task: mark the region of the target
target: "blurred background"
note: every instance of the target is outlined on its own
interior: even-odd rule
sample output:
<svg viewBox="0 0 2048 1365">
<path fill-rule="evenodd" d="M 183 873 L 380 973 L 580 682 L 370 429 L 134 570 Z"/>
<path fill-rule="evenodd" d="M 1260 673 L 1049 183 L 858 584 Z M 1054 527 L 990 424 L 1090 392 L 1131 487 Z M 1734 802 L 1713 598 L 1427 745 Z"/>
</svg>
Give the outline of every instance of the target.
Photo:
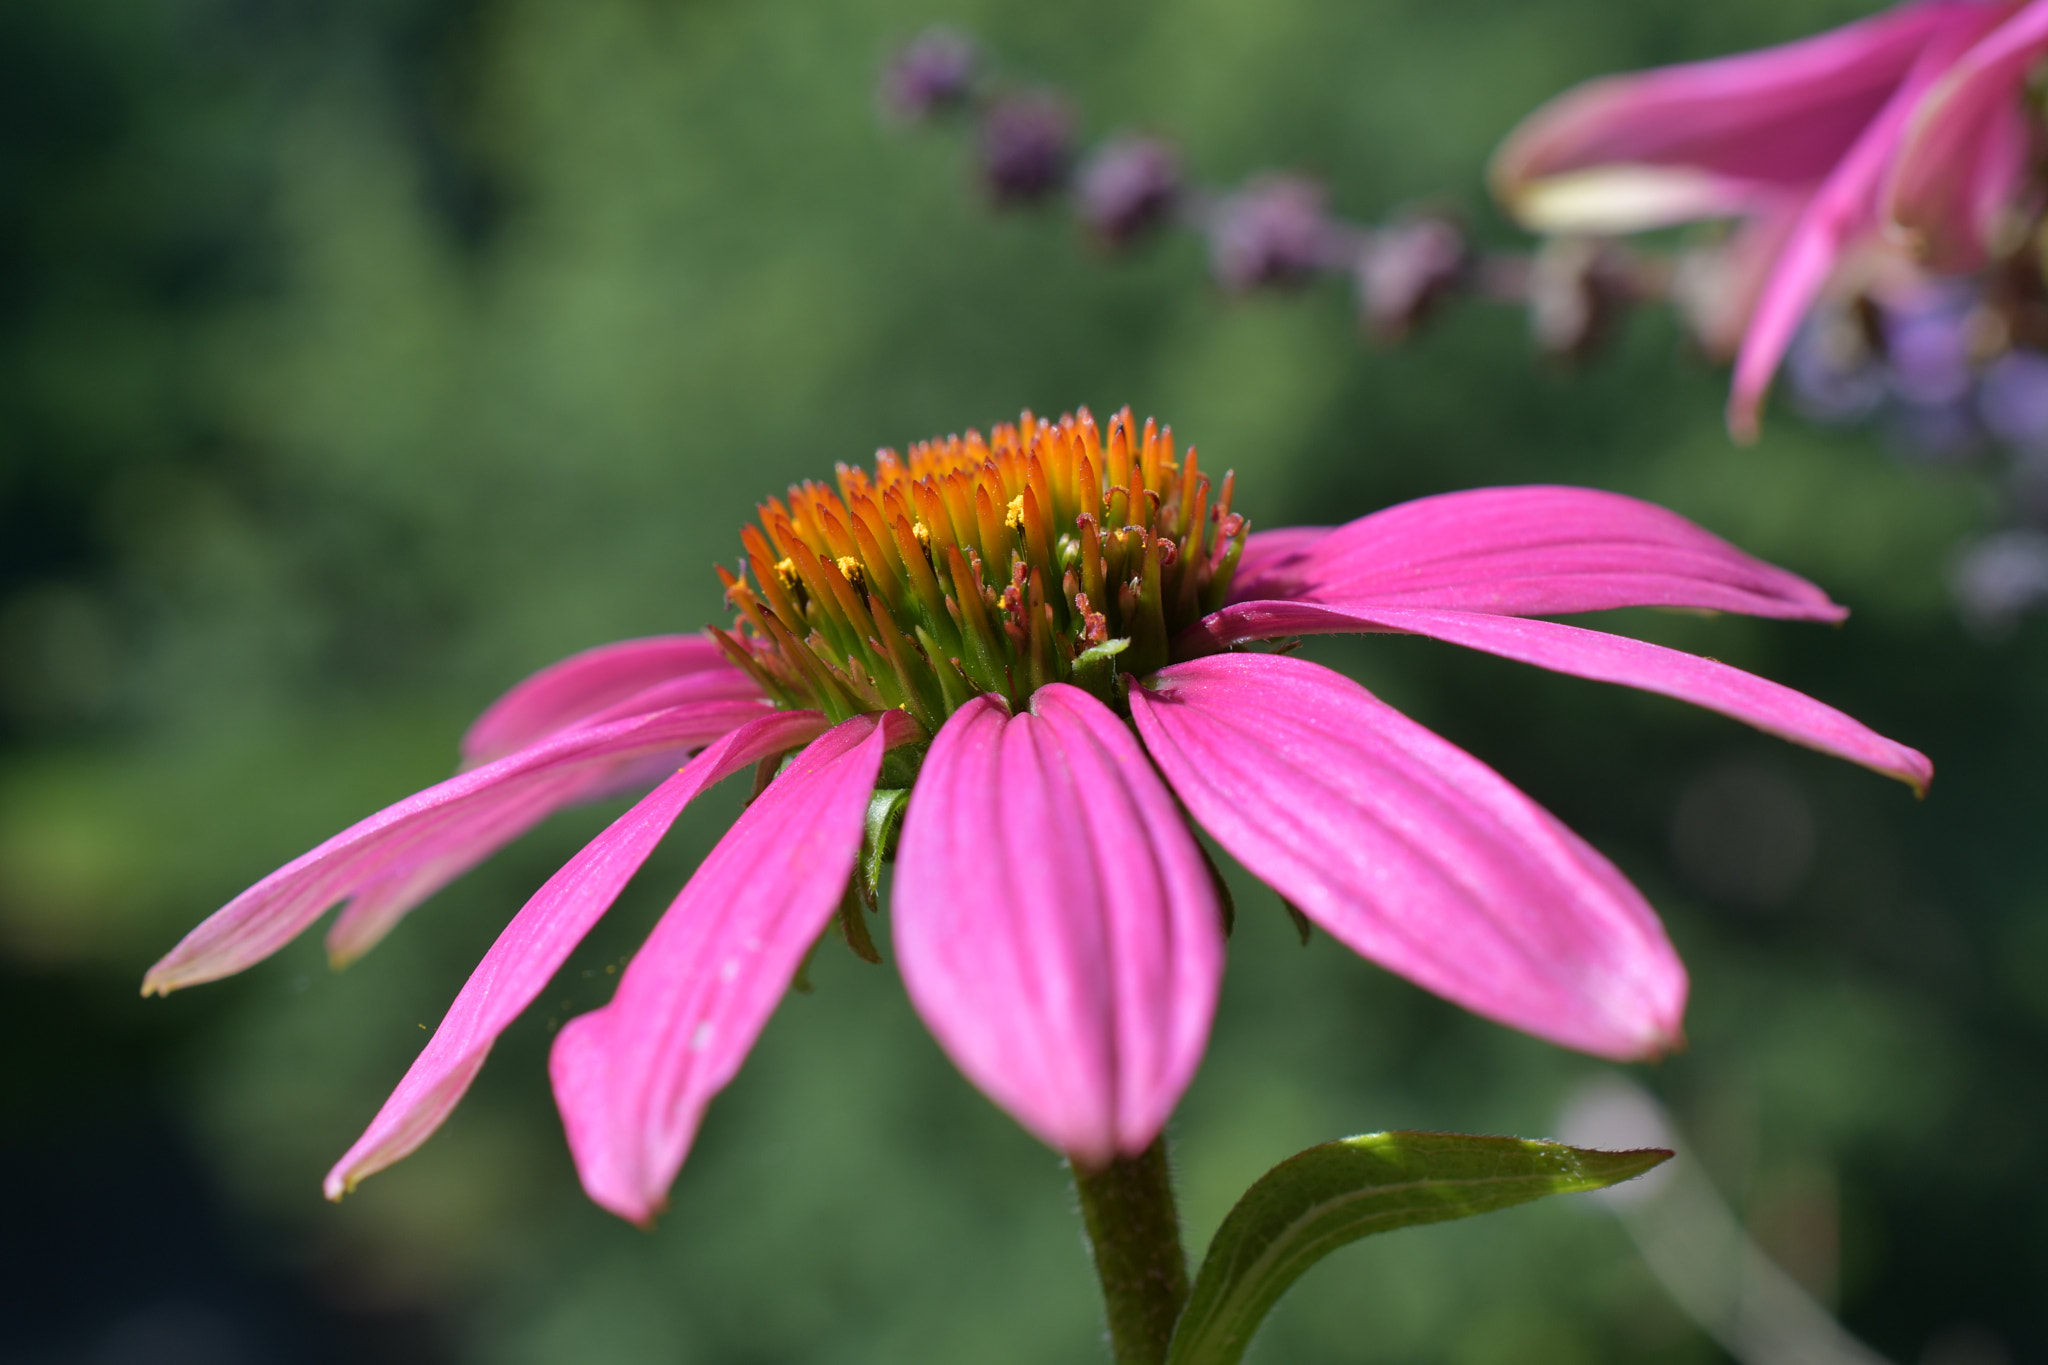
<svg viewBox="0 0 2048 1365">
<path fill-rule="evenodd" d="M 1852 0 L 1090 0 L 751 0 L 15 0 L 0 9 L 0 1221 L 0 1362 L 301 1362 L 1032 1361 L 1101 1359 L 1096 1292 L 1061 1166 L 965 1085 L 914 1020 L 894 975 L 828 949 L 711 1115 L 658 1231 L 639 1233 L 581 1197 L 546 1089 L 551 1031 L 607 997 L 611 975 L 739 804 L 734 790 L 704 802 L 494 1057 L 459 1114 L 417 1155 L 333 1207 L 318 1192 L 510 912 L 618 806 L 573 811 L 448 890 L 348 973 L 329 972 L 314 934 L 236 980 L 142 1002 L 143 968 L 235 891 L 362 815 L 450 772 L 461 727 L 510 682 L 579 647 L 720 620 L 715 577 L 755 499 L 879 446 L 1079 403 L 1158 414 L 1238 483 L 1254 526 L 1334 520 L 1429 492 L 1505 481 L 1572 480 L 1657 499 L 1822 584 L 1855 613 L 1844 629 L 1636 614 L 1613 624 L 1797 685 L 1935 756 L 1931 798 L 1675 704 L 1408 639 L 1318 644 L 1313 651 L 1495 765 L 1620 863 L 1660 907 L 1695 977 L 1688 1052 L 1630 1075 L 1659 1096 L 1756 1242 L 1869 1345 L 1901 1365 L 1995 1365 L 2048 1359 L 2048 1202 L 2038 1165 L 2048 1107 L 2047 631 L 2038 620 L 1990 637 L 1959 625 L 1945 586 L 1957 540 L 1997 515 L 1983 475 L 1775 412 L 1754 449 L 1724 439 L 1721 375 L 1687 357 L 1673 319 L 1646 311 L 1590 366 L 1537 363 L 1518 314 L 1465 307 L 1398 351 L 1365 346 L 1342 287 L 1231 303 L 1209 285 L 1201 243 L 1180 236 L 1110 267 L 1061 210 L 996 215 L 977 191 L 965 140 L 891 127 L 874 93 L 887 54 L 937 20 L 978 34 L 1013 76 L 1069 90 L 1089 137 L 1126 126 L 1170 133 L 1212 183 L 1277 165 L 1315 172 L 1354 219 L 1436 196 L 1506 244 L 1479 191 L 1485 154 L 1524 111 L 1584 75 L 1786 40 L 1867 11 Z M 1272 896 L 1239 877 L 1239 923 L 1212 1049 L 1174 1130 L 1193 1247 L 1256 1174 L 1310 1142 L 1391 1126 L 1544 1134 L 1600 1065 L 1465 1016 L 1318 938 L 1303 948 Z M 1565 1200 L 1359 1244 L 1315 1269 L 1281 1306 L 1251 1358 L 1273 1362 L 1712 1362 L 1725 1357 L 1661 1289 L 1620 1224 L 1591 1200 Z"/>
</svg>

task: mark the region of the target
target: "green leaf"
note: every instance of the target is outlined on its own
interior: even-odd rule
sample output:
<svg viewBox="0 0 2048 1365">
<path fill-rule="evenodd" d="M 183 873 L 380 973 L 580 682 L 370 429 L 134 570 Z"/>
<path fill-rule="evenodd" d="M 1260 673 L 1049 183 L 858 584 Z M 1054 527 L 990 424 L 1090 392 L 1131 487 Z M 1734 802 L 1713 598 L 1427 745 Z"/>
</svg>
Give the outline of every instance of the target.
<svg viewBox="0 0 2048 1365">
<path fill-rule="evenodd" d="M 1606 1153 L 1528 1139 L 1391 1131 L 1350 1138 L 1306 1149 L 1267 1172 L 1240 1199 L 1215 1236 L 1176 1329 L 1168 1365 L 1235 1365 L 1261 1321 L 1294 1280 L 1329 1253 L 1360 1238 L 1402 1227 L 1477 1215 L 1554 1194 L 1596 1189 L 1641 1175 L 1671 1156 L 1659 1149 Z"/>
<path fill-rule="evenodd" d="M 863 843 L 856 874 L 860 892 L 867 906 L 871 908 L 877 904 L 883 864 L 894 859 L 896 842 L 911 790 L 907 787 L 881 788 L 872 793 L 865 819 Z"/>
</svg>

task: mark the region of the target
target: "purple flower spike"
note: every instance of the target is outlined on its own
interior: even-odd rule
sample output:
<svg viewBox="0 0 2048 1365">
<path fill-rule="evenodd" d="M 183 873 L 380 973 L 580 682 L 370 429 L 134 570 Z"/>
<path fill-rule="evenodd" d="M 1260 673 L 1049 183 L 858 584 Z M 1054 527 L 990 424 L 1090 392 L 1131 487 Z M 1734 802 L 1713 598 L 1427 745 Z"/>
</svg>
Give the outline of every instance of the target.
<svg viewBox="0 0 2048 1365">
<path fill-rule="evenodd" d="M 1786 364 L 1791 399 L 1798 410 L 1810 420 L 1825 424 L 1843 424 L 1867 417 L 1884 399 L 1886 377 L 1865 328 L 1851 309 L 1828 309 L 1811 316 L 1788 353 Z"/>
<path fill-rule="evenodd" d="M 1217 282 L 1229 293 L 1242 294 L 1261 287 L 1298 285 L 1331 262 L 1338 246 L 1336 229 L 1327 213 L 1327 194 L 1319 183 L 1301 175 L 1259 177 L 1217 205 L 1208 225 L 1212 270 Z"/>
<path fill-rule="evenodd" d="M 1966 623 L 1981 634 L 1996 636 L 2008 632 L 2022 616 L 2048 600 L 2048 534 L 2033 529 L 2015 529 L 1996 533 L 1974 542 L 1958 557 L 1951 574 L 1951 590 Z"/>
<path fill-rule="evenodd" d="M 979 55 L 974 42 L 961 31 L 938 26 L 924 32 L 904 47 L 884 72 L 881 94 L 886 107 L 906 120 L 921 121 L 963 106 L 969 97 L 979 66 Z"/>
<path fill-rule="evenodd" d="M 1181 191 L 1181 169 L 1179 153 L 1168 141 L 1138 134 L 1113 139 L 1094 152 L 1080 170 L 1077 187 L 1077 212 L 1093 236 L 1111 247 L 1122 246 L 1165 222 Z"/>
<path fill-rule="evenodd" d="M 2035 351 L 2012 351 L 1996 360 L 1983 375 L 1977 398 L 1979 411 L 1986 428 L 2001 440 L 2027 451 L 2048 450 L 2048 356 Z"/>
<path fill-rule="evenodd" d="M 1899 396 L 1908 402 L 1926 406 L 1952 405 L 1967 396 L 1973 382 L 1968 318 L 1964 301 L 1932 292 L 1927 296 L 1887 312 L 1884 329 L 1887 357 L 1890 363 L 1892 384 Z"/>
<path fill-rule="evenodd" d="M 1072 155 L 1073 116 L 1062 99 L 1048 92 L 1033 92 L 1004 98 L 988 108 L 981 127 L 981 174 L 991 197 L 999 204 L 1031 203 L 1052 193 L 1066 183 Z"/>
</svg>

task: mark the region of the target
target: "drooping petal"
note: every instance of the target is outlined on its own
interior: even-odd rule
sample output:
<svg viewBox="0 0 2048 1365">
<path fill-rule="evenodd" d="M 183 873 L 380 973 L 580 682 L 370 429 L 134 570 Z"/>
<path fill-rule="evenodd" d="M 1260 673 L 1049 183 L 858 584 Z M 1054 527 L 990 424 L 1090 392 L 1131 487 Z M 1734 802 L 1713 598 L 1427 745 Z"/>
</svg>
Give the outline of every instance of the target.
<svg viewBox="0 0 2048 1365">
<path fill-rule="evenodd" d="M 866 807 L 886 749 L 921 734 L 907 715 L 894 711 L 851 718 L 816 739 L 753 803 L 697 870 L 626 969 L 611 1003 L 571 1021 L 556 1038 L 549 1062 L 554 1091 L 584 1188 L 595 1203 L 643 1225 L 661 1210 L 710 1099 L 730 1081 L 840 900 L 862 840 Z"/>
<path fill-rule="evenodd" d="M 1878 734 L 1839 711 L 1794 690 L 1709 659 L 1620 636 L 1552 622 L 1458 611 L 1280 602 L 1242 603 L 1211 615 L 1182 636 L 1177 651 L 1184 654 L 1262 638 L 1378 630 L 1423 635 L 1568 674 L 1658 693 L 1714 710 L 1791 741 L 1842 758 L 1903 781 L 1923 793 L 1932 777 L 1932 765 L 1923 754 Z"/>
<path fill-rule="evenodd" d="M 2048 50 L 2048 5 L 2036 0 L 1977 44 L 1948 70 L 1915 109 L 1886 191 L 1886 216 L 1905 232 L 1919 255 L 1939 270 L 1965 270 L 1981 265 L 2002 211 L 2012 206 L 2025 172 L 2030 140 L 2024 100 L 2028 76 Z"/>
<path fill-rule="evenodd" d="M 1760 616 L 1836 621 L 1848 614 L 1809 581 L 1750 556 L 1672 511 L 1620 494 L 1559 485 L 1477 489 L 1400 503 L 1338 528 L 1295 555 L 1286 572 L 1296 589 L 1269 595 L 1310 601 L 1443 608 L 1511 615 L 1548 615 L 1647 605 L 1731 611 Z"/>
<path fill-rule="evenodd" d="M 1302 526 L 1255 531 L 1248 536 L 1232 581 L 1231 600 L 1292 596 L 1295 583 L 1291 570 L 1301 559 L 1305 551 L 1331 533 L 1331 527 Z"/>
<path fill-rule="evenodd" d="M 1193 817 L 1243 864 L 1353 951 L 1474 1012 L 1561 1045 L 1620 1060 L 1656 1055 L 1678 1042 L 1687 986 L 1685 972 L 1652 909 L 1608 861 L 1487 766 L 1380 702 L 1350 680 L 1306 661 L 1273 655 L 1227 655 L 1171 665 L 1131 693 L 1132 714 L 1146 746 Z"/>
<path fill-rule="evenodd" d="M 1913 111 L 1943 73 L 2007 12 L 2003 5 L 1971 1 L 1950 7 L 1954 16 L 1931 33 L 1910 70 L 1808 202 L 1761 290 L 1735 364 L 1726 421 L 1737 440 L 1752 440 L 1757 433 L 1759 409 L 1779 363 L 1813 300 L 1819 295 L 1851 240 L 1876 232 L 1877 197 Z"/>
<path fill-rule="evenodd" d="M 1808 39 L 1751 53 L 1590 81 L 1543 105 L 1512 132 L 1495 155 L 1489 177 L 1499 201 L 1525 226 L 1545 232 L 1626 232 L 1749 212 L 1758 189 L 1817 184 L 1847 154 L 1936 35 L 1969 17 L 1970 0 L 1930 0 L 1902 6 Z"/>
<path fill-rule="evenodd" d="M 469 768 L 505 756 L 567 726 L 584 721 L 656 685 L 694 674 L 711 673 L 701 693 L 654 700 L 627 715 L 691 700 L 735 699 L 759 694 L 744 672 L 730 664 L 715 641 L 705 634 L 627 640 L 590 649 L 553 664 L 517 684 L 483 712 L 462 739 L 461 752 Z"/>
<path fill-rule="evenodd" d="M 618 819 L 551 877 L 504 929 L 462 988 L 434 1035 L 370 1125 L 327 1176 L 324 1191 L 336 1200 L 362 1179 L 400 1160 L 426 1140 L 460 1101 L 499 1036 L 541 992 L 595 922 L 606 912 L 692 799 L 749 764 L 816 739 L 827 723 L 818 712 L 798 711 L 765 714 L 716 741 Z"/>
<path fill-rule="evenodd" d="M 473 863 L 481 853 L 474 841 L 479 828 L 493 827 L 501 843 L 529 825 L 537 804 L 554 810 L 608 787 L 623 768 L 642 768 L 650 757 L 695 749 L 762 715 L 766 701 L 698 702 L 591 727 L 574 728 L 419 792 L 356 824 L 257 883 L 195 928 L 145 976 L 144 994 L 159 993 L 228 975 L 254 964 L 286 944 L 332 904 L 434 864 Z"/>
<path fill-rule="evenodd" d="M 894 943 L 910 999 L 949 1055 L 969 1079 L 1040 1139 L 1088 1167 L 1144 1150 L 1161 1130 L 1202 1058 L 1224 965 L 1220 912 L 1207 864 L 1182 816 L 1129 731 L 1103 704 L 1081 689 L 1055 683 L 1032 694 L 1030 712 L 1014 716 L 993 696 L 974 700 L 947 721 L 926 756 L 905 820 L 896 871 Z"/>
</svg>

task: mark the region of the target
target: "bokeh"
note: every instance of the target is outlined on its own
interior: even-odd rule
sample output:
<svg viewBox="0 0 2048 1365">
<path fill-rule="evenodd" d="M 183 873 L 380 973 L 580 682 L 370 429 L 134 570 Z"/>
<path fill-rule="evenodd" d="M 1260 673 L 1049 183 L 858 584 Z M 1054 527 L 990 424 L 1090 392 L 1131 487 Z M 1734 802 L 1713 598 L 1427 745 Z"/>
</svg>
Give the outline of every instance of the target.
<svg viewBox="0 0 2048 1365">
<path fill-rule="evenodd" d="M 141 971 L 205 912 L 339 827 L 448 772 L 466 720 L 519 676 L 585 645 L 719 620 L 716 578 L 755 499 L 886 444 L 1078 404 L 1158 414 L 1238 482 L 1254 526 L 1339 520 L 1412 495 L 1499 482 L 1576 481 L 1657 499 L 1822 584 L 1855 613 L 1843 628 L 1635 613 L 1616 624 L 1800 686 L 1936 758 L 1931 798 L 1678 705 L 1409 639 L 1315 645 L 1313 651 L 1499 768 L 1619 862 L 1661 909 L 1695 976 L 1688 1051 L 1630 1076 L 1659 1095 L 1756 1241 L 1871 1346 L 1903 1365 L 1996 1365 L 2048 1358 L 2048 1200 L 2037 1162 L 2048 1127 L 2048 629 L 2034 620 L 1993 639 L 1960 624 L 1947 599 L 1952 547 L 1994 512 L 1986 479 L 1776 410 L 1755 448 L 1731 447 L 1719 424 L 1724 377 L 1688 357 L 1674 321 L 1646 311 L 1592 364 L 1537 363 L 1517 314 L 1463 308 L 1398 350 L 1367 346 L 1340 287 L 1231 302 L 1210 287 L 1200 243 L 1176 239 L 1109 266 L 1059 211 L 996 214 L 977 193 L 963 142 L 890 126 L 875 81 L 891 48 L 937 20 L 979 34 L 1010 76 L 1072 91 L 1089 137 L 1126 127 L 1170 133 L 1211 182 L 1283 165 L 1323 176 L 1338 210 L 1366 219 L 1429 197 L 1506 243 L 1479 190 L 1485 154 L 1523 112 L 1585 75 L 1788 39 L 1867 10 L 1849 0 L 960 0 L 357 0 L 17 0 L 0 10 L 0 1222 L 0 1362 L 1023 1362 L 1103 1359 L 1094 1286 L 1062 1167 L 961 1081 L 912 1017 L 895 976 L 827 946 L 710 1117 L 658 1231 L 635 1231 L 581 1197 L 546 1090 L 545 1048 L 561 1021 L 590 1007 L 744 794 L 725 790 L 694 812 L 540 1004 L 506 1036 L 463 1109 L 419 1154 L 333 1207 L 318 1192 L 508 914 L 618 806 L 565 814 L 426 905 L 363 963 L 330 973 L 313 935 L 238 979 L 143 1002 Z M 1213 1047 L 1173 1131 L 1194 1247 L 1256 1174 L 1312 1141 L 1392 1126 L 1550 1134 L 1568 1094 L 1608 1068 L 1465 1016 L 1318 937 L 1303 947 L 1272 895 L 1234 872 L 1240 914 Z M 1593 1200 L 1564 1200 L 1363 1243 L 1318 1267 L 1281 1306 L 1251 1358 L 1271 1362 L 1711 1362 L 1725 1357 L 1666 1297 L 1619 1224 Z"/>
</svg>

